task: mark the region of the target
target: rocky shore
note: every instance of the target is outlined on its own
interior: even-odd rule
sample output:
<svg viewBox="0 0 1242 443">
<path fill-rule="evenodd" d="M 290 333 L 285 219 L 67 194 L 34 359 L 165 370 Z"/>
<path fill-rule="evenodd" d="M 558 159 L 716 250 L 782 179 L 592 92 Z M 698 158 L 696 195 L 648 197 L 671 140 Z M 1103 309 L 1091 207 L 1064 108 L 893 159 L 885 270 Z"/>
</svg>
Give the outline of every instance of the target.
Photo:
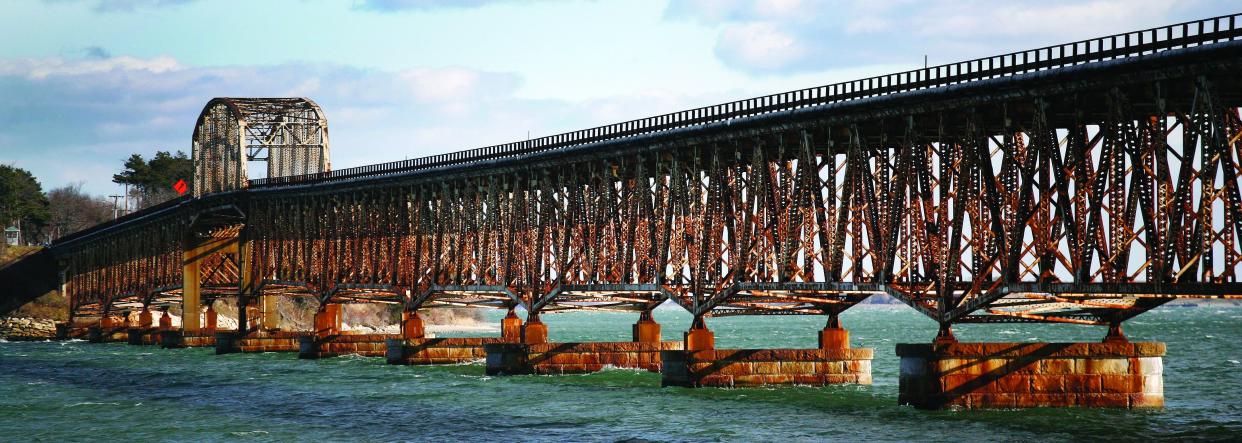
<svg viewBox="0 0 1242 443">
<path fill-rule="evenodd" d="M 11 341 L 33 341 L 54 339 L 56 334 L 55 325 L 55 321 L 50 319 L 45 319 L 23 318 L 16 317 L 14 318 L 0 318 L 0 339 Z"/>
</svg>

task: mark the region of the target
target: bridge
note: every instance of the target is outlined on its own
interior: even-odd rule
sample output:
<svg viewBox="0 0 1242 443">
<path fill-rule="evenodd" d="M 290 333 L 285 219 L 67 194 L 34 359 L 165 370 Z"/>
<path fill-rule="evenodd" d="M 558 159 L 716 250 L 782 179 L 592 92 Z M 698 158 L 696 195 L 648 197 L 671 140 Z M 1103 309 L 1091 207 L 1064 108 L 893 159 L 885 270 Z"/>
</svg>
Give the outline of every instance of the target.
<svg viewBox="0 0 1242 443">
<path fill-rule="evenodd" d="M 666 384 L 711 385 L 870 382 L 870 350 L 850 348 L 838 315 L 871 295 L 887 294 L 941 324 L 930 344 L 902 345 L 902 401 L 922 406 L 1057 405 L 1160 406 L 1164 392 L 1152 390 L 1164 345 L 1126 341 L 1122 322 L 1176 298 L 1239 297 L 1242 266 L 1242 116 L 1240 15 L 1231 15 L 758 97 L 528 140 L 377 165 L 331 170 L 326 114 L 310 99 L 217 98 L 206 104 L 193 135 L 194 177 L 190 194 L 60 239 L 50 247 L 58 285 L 72 302 L 67 334 L 84 327 L 98 340 L 124 328 L 152 328 L 152 309 L 181 311 L 182 327 L 150 338 L 253 350 L 276 349 L 292 340 L 322 356 L 333 355 L 332 341 L 383 354 L 358 343 L 383 340 L 389 360 L 435 362 L 433 347 L 486 348 L 489 372 L 572 371 L 594 365 L 553 353 L 603 352 L 586 344 L 550 348 L 541 315 L 583 309 L 633 311 L 636 348 L 617 345 L 611 351 L 652 355 L 644 364 L 664 371 Z M 827 318 L 818 354 L 735 352 L 715 348 L 709 318 L 732 315 L 818 315 Z M 968 344 L 955 341 L 952 325 L 978 322 L 1063 323 L 1104 327 L 1104 344 Z M 491 341 L 425 343 L 419 311 L 457 305 L 508 309 L 501 337 Z M 1035 393 L 1032 386 L 1001 401 L 980 392 L 1048 373 L 1048 362 L 1079 359 L 1126 363 L 1118 373 L 1060 373 L 1101 377 L 1094 386 Z M 401 336 L 353 338 L 339 329 L 341 304 L 386 303 L 403 311 Z M 695 318 L 681 341 L 663 343 L 650 311 L 668 301 L 683 308 Z M 318 304 L 314 331 L 285 331 L 275 303 L 284 296 Z M 763 360 L 811 359 L 820 372 L 755 374 Z M 238 331 L 217 332 L 216 300 L 238 306 Z M 949 361 L 969 361 L 1006 368 L 982 372 L 944 368 Z M 1103 386 L 1111 376 L 1127 377 L 1120 391 Z M 267 174 L 251 179 L 249 166 L 263 163 Z M 141 311 L 137 326 L 118 315 Z M 950 382 L 965 374 L 971 383 Z"/>
</svg>

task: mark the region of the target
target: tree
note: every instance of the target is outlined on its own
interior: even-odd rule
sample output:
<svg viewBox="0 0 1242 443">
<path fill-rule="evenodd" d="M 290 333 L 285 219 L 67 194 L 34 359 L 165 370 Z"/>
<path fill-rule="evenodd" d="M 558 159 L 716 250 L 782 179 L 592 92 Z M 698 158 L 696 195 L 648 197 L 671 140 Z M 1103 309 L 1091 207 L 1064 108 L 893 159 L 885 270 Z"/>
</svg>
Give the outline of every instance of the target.
<svg viewBox="0 0 1242 443">
<path fill-rule="evenodd" d="M 50 218 L 46 233 L 48 239 L 52 240 L 107 221 L 113 218 L 112 203 L 101 198 L 92 197 L 81 190 L 83 184 L 79 183 L 58 188 L 48 191 L 49 212 Z"/>
<path fill-rule="evenodd" d="M 193 167 L 191 159 L 182 151 L 177 151 L 175 155 L 165 151 L 159 151 L 149 161 L 144 159 L 140 154 L 133 154 L 124 163 L 124 170 L 120 173 L 113 176 L 113 183 L 132 185 L 131 194 L 138 198 L 138 208 L 144 208 L 158 204 L 176 197 L 179 195 L 172 187 L 179 180 L 185 180 L 187 184 L 191 184 Z"/>
<path fill-rule="evenodd" d="M 0 165 L 0 224 L 2 229 L 11 225 L 17 226 L 22 232 L 23 242 L 28 244 L 37 242 L 39 234 L 49 218 L 48 207 L 48 201 L 43 192 L 40 184 L 29 171 L 7 165 Z"/>
</svg>

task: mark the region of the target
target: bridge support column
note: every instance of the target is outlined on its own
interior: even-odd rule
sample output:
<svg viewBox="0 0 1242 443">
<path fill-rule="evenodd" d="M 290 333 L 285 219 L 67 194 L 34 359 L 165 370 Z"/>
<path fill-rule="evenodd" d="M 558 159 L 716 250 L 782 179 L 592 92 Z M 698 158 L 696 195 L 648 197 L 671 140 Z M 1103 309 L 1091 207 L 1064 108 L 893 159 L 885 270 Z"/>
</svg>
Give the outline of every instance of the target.
<svg viewBox="0 0 1242 443">
<path fill-rule="evenodd" d="M 641 343 L 659 343 L 661 340 L 661 326 L 653 318 L 651 310 L 648 309 L 643 311 L 638 322 L 632 325 L 633 341 Z"/>
<path fill-rule="evenodd" d="M 509 307 L 506 315 L 501 322 L 501 336 L 505 341 L 516 342 L 521 342 L 522 338 L 522 322 L 515 312 L 514 307 Z"/>
<path fill-rule="evenodd" d="M 236 252 L 236 239 L 191 239 L 183 256 L 182 314 L 182 330 L 191 335 L 197 334 L 202 329 L 198 313 L 201 312 L 201 262 L 208 256 L 214 253 L 221 253 Z"/>
<path fill-rule="evenodd" d="M 341 329 L 341 305 L 330 303 L 322 307 L 315 315 L 314 320 L 316 336 L 323 337 L 339 334 Z"/>
<path fill-rule="evenodd" d="M 541 322 L 538 312 L 533 312 L 528 315 L 528 319 L 525 325 L 521 329 L 521 342 L 524 344 L 542 344 L 548 342 L 548 333 L 547 326 Z"/>
<path fill-rule="evenodd" d="M 403 311 L 403 318 L 401 330 L 403 339 L 420 339 L 425 338 L 425 328 L 423 320 L 417 311 Z"/>
<path fill-rule="evenodd" d="M 205 319 L 205 325 L 203 329 L 203 332 L 209 335 L 215 333 L 218 327 L 218 313 L 214 309 L 214 303 L 208 305 L 207 309 L 204 315 Z M 183 317 L 183 329 L 185 329 L 186 323 L 185 319 Z"/>
<path fill-rule="evenodd" d="M 684 338 L 686 351 L 710 350 L 715 348 L 714 337 L 714 333 L 706 327 L 704 320 L 701 316 L 696 316 L 689 331 L 685 333 Z"/>
<path fill-rule="evenodd" d="M 839 317 L 837 314 L 831 314 L 825 328 L 821 330 L 819 337 L 819 348 L 824 350 L 837 349 L 849 349 L 849 332 L 840 326 Z"/>
<path fill-rule="evenodd" d="M 260 307 L 253 300 L 249 300 L 245 308 L 247 321 L 247 331 L 262 331 L 262 312 Z"/>
<path fill-rule="evenodd" d="M 153 316 L 148 307 L 144 306 L 139 315 L 138 327 L 142 329 L 150 329 L 153 325 Z"/>
<path fill-rule="evenodd" d="M 270 294 L 260 296 L 261 309 L 262 313 L 261 320 L 261 329 L 269 331 L 279 329 L 279 320 L 280 318 L 278 308 L 278 295 Z"/>
</svg>

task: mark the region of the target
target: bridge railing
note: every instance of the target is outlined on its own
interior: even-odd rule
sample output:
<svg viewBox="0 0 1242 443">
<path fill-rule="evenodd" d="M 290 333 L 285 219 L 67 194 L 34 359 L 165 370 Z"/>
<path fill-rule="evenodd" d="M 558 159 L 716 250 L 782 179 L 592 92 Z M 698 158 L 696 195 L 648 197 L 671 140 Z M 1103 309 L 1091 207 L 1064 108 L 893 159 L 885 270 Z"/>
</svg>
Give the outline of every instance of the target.
<svg viewBox="0 0 1242 443">
<path fill-rule="evenodd" d="M 387 163 L 348 168 L 322 173 L 250 180 L 250 187 L 261 187 L 324 182 L 379 175 L 532 154 L 560 148 L 651 133 L 793 109 L 936 87 L 1147 54 L 1237 39 L 1242 35 L 1242 14 L 1234 14 L 1011 53 L 758 97 L 517 142 Z"/>
</svg>

